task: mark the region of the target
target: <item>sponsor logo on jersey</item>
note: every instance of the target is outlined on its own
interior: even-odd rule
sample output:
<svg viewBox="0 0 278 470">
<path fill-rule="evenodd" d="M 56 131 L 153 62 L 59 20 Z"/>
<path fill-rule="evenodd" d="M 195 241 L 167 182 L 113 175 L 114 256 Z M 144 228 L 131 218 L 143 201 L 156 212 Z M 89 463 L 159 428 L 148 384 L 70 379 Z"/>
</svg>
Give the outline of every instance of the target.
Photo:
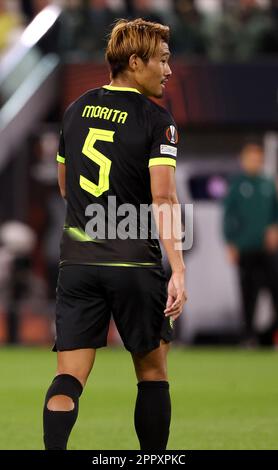
<svg viewBox="0 0 278 470">
<path fill-rule="evenodd" d="M 167 140 L 171 143 L 176 144 L 178 143 L 178 133 L 176 128 L 174 127 L 176 126 L 170 125 L 166 130 L 166 136 Z"/>
</svg>

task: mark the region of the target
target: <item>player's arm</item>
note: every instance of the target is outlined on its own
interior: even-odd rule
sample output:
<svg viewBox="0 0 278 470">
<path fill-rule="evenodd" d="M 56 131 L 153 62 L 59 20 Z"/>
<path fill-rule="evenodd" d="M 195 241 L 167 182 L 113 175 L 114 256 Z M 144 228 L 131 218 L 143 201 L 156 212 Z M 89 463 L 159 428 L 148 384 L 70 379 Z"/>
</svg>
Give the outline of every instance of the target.
<svg viewBox="0 0 278 470">
<path fill-rule="evenodd" d="M 61 195 L 64 198 L 66 198 L 66 168 L 65 164 L 61 163 L 58 163 L 58 183 Z"/>
<path fill-rule="evenodd" d="M 232 183 L 226 196 L 224 200 L 223 209 L 223 235 L 226 242 L 226 252 L 228 261 L 232 264 L 238 264 L 239 260 L 239 248 L 237 245 L 237 235 L 239 223 L 238 214 L 238 207 L 240 203 L 238 199 L 238 191 L 236 183 Z"/>
<path fill-rule="evenodd" d="M 270 204 L 271 208 L 269 224 L 266 228 L 265 232 L 264 243 L 266 250 L 271 253 L 277 251 L 278 247 L 278 203 L 277 190 L 274 181 L 268 183 L 272 191 L 272 196 Z"/>
<path fill-rule="evenodd" d="M 60 134 L 59 148 L 56 156 L 56 160 L 58 163 L 58 183 L 61 195 L 64 198 L 66 198 L 66 167 L 65 146 L 63 130 L 63 129 L 61 129 Z"/>
<path fill-rule="evenodd" d="M 153 211 L 160 239 L 165 249 L 172 271 L 172 275 L 168 285 L 168 297 L 165 312 L 166 316 L 172 316 L 174 321 L 182 312 L 187 296 L 186 295 L 184 278 L 185 274 L 185 268 L 182 253 L 181 215 L 176 191 L 175 172 L 174 167 L 169 165 L 155 165 L 150 167 L 151 190 L 153 206 Z"/>
</svg>

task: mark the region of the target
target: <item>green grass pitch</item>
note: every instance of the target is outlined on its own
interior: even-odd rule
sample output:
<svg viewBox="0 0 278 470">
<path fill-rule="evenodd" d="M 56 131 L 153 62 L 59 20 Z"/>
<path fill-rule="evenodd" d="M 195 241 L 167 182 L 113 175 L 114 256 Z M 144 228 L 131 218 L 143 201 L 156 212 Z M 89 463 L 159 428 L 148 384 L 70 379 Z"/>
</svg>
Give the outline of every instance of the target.
<svg viewBox="0 0 278 470">
<path fill-rule="evenodd" d="M 171 433 L 168 449 L 278 449 L 278 352 L 273 350 L 257 351 L 246 351 L 235 349 L 188 349 L 173 349 L 169 355 L 169 376 L 171 384 L 172 404 L 172 416 Z M 120 348 L 106 348 L 98 351 L 95 365 L 81 400 L 79 417 L 70 439 L 68 449 L 104 450 L 109 449 L 139 449 L 133 426 L 133 412 L 136 395 L 136 382 L 129 354 Z M 1 348 L 0 352 L 1 368 L 0 395 L 1 410 L 0 417 L 0 449 L 43 449 L 42 440 L 41 419 L 44 394 L 54 375 L 56 356 L 48 350 L 39 348 Z"/>
</svg>

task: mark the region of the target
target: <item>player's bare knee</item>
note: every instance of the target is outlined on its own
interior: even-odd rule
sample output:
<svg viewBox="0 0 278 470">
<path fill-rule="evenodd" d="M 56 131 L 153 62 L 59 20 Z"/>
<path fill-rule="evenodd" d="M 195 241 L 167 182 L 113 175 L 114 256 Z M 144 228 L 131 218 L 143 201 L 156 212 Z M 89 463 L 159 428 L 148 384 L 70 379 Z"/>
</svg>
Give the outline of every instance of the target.
<svg viewBox="0 0 278 470">
<path fill-rule="evenodd" d="M 74 409 L 75 405 L 72 399 L 69 397 L 65 395 L 55 395 L 51 397 L 47 403 L 47 406 L 48 410 L 53 411 L 62 411 L 66 412 L 67 411 L 71 411 Z"/>
<path fill-rule="evenodd" d="M 167 376 L 166 374 L 154 372 L 155 373 L 149 372 L 151 373 L 147 373 L 143 374 L 139 377 L 140 381 L 168 381 Z"/>
<path fill-rule="evenodd" d="M 136 374 L 139 381 L 162 381 L 167 380 L 167 363 L 163 360 L 152 359 L 149 357 L 139 357 L 133 354 L 133 358 Z"/>
<path fill-rule="evenodd" d="M 162 367 L 157 367 L 159 368 L 140 368 L 136 370 L 137 376 L 139 381 L 166 381 L 167 379 L 167 373 L 166 368 Z"/>
</svg>

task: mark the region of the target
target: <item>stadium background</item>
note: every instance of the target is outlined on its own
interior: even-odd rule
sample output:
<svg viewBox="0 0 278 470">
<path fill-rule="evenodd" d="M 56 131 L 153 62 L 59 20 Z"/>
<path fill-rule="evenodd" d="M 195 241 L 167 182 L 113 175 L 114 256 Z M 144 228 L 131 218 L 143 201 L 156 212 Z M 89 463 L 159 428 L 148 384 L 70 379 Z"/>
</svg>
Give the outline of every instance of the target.
<svg viewBox="0 0 278 470">
<path fill-rule="evenodd" d="M 103 61 L 106 34 L 116 17 L 142 17 L 167 23 L 172 27 L 171 47 L 173 76 L 169 82 L 162 104 L 172 111 L 179 127 L 180 145 L 177 178 L 180 203 L 194 203 L 194 240 L 192 249 L 185 253 L 189 297 L 183 317 L 177 322 L 175 348 L 169 358 L 175 407 L 173 426 L 175 432 L 170 441 L 171 448 L 277 448 L 277 354 L 270 329 L 273 313 L 267 293 L 261 292 L 255 318 L 260 345 L 269 347 L 251 351 L 240 350 L 238 344 L 241 327 L 241 307 L 236 270 L 226 260 L 221 224 L 222 204 L 230 177 L 239 170 L 238 154 L 246 139 L 255 137 L 265 148 L 265 172 L 277 179 L 278 135 L 277 129 L 278 29 L 278 0 L 57 0 L 0 0 L 0 320 L 0 360 L 2 378 L 0 388 L 1 411 L 0 449 L 41 448 L 40 413 L 43 393 L 53 373 L 55 358 L 47 352 L 54 336 L 53 321 L 60 233 L 63 224 L 64 204 L 58 193 L 55 158 L 61 118 L 67 105 L 85 91 L 109 82 L 108 70 Z M 80 418 L 80 426 L 75 434 L 76 448 L 135 448 L 131 427 L 134 380 L 128 355 L 118 348 L 119 339 L 112 323 L 109 338 L 113 350 L 101 351 Z M 111 377 L 118 366 L 121 380 L 115 385 Z M 28 422 L 28 432 L 23 437 L 20 431 Z M 101 419 L 105 408 L 106 420 Z M 121 416 L 127 417 L 125 426 Z M 121 422 L 121 440 L 118 427 Z"/>
</svg>

